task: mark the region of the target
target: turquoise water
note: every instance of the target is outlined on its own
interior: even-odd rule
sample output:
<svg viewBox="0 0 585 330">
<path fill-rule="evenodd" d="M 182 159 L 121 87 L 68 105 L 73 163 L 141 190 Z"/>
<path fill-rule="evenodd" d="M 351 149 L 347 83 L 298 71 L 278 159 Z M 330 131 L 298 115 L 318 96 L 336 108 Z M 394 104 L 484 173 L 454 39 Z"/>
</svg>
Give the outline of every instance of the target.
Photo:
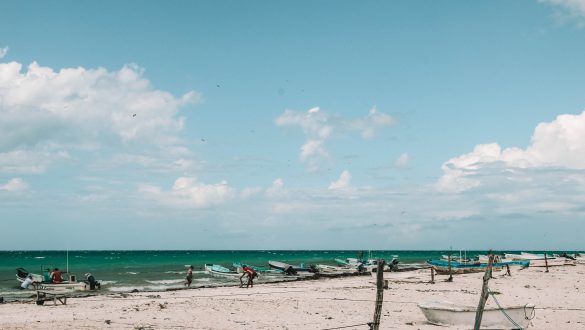
<svg viewBox="0 0 585 330">
<path fill-rule="evenodd" d="M 41 269 L 57 267 L 64 271 L 67 269 L 67 259 L 70 273 L 82 279 L 84 273 L 90 272 L 103 283 L 102 292 L 126 292 L 134 290 L 161 290 L 182 287 L 188 265 L 194 265 L 194 275 L 193 286 L 223 285 L 233 283 L 237 283 L 237 279 L 212 277 L 204 272 L 204 263 L 218 264 L 231 268 L 233 262 L 241 262 L 259 266 L 266 266 L 269 259 L 295 264 L 303 263 L 307 265 L 320 263 L 334 265 L 334 258 L 357 257 L 357 251 L 339 251 L 334 251 L 68 251 L 0 251 L 0 295 L 8 299 L 31 296 L 31 291 L 19 290 L 15 275 L 16 268 L 22 267 L 33 273 L 41 273 Z M 397 255 L 401 263 L 421 263 L 429 259 L 436 259 L 450 251 L 365 251 L 363 257 L 382 258 L 388 260 Z M 487 251 L 466 251 L 468 258 Z M 276 279 L 261 275 L 260 282 Z M 519 251 L 506 251 L 514 254 Z M 452 254 L 460 253 L 453 250 Z M 546 251 L 551 253 L 556 251 Z"/>
</svg>

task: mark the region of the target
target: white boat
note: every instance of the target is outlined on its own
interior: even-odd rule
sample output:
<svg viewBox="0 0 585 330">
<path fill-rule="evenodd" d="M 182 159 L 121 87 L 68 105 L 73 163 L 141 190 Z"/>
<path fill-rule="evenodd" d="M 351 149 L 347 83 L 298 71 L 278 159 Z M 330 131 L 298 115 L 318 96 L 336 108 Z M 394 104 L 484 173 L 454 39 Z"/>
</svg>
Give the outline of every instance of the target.
<svg viewBox="0 0 585 330">
<path fill-rule="evenodd" d="M 233 271 L 220 265 L 210 264 L 205 264 L 205 271 L 214 276 L 233 277 L 231 278 L 239 277 L 242 275 L 235 271 Z"/>
<path fill-rule="evenodd" d="M 334 266 L 322 264 L 317 264 L 316 267 L 319 272 L 319 274 L 326 275 L 338 275 L 349 274 L 353 274 L 357 273 L 357 269 L 354 267 L 345 266 L 345 267 Z"/>
<path fill-rule="evenodd" d="M 433 301 L 420 303 L 418 305 L 429 323 L 442 326 L 469 328 L 473 328 L 475 321 L 477 306 L 472 306 L 462 305 L 446 301 Z M 509 329 L 528 328 L 530 324 L 530 319 L 534 312 L 535 305 L 531 304 L 507 307 L 502 310 L 494 307 L 485 307 L 482 317 L 481 329 Z M 511 322 L 506 315 L 516 323 Z"/>
<path fill-rule="evenodd" d="M 32 282 L 25 288 L 31 290 L 69 290 L 84 291 L 89 290 L 89 285 L 84 282 L 77 282 L 74 275 L 70 276 L 73 281 L 64 281 L 60 283 L 52 283 L 44 281 L 43 275 L 31 273 L 22 268 L 17 268 L 16 279 L 20 287 L 23 282 L 25 282 L 27 277 L 31 275 Z"/>
<path fill-rule="evenodd" d="M 504 258 L 511 260 L 530 260 L 530 267 L 546 267 L 548 264 L 548 267 L 559 266 L 575 265 L 575 261 L 564 257 L 549 257 L 547 254 L 546 260 L 543 254 L 534 254 L 522 252 L 521 254 L 512 254 L 506 253 Z"/>
</svg>

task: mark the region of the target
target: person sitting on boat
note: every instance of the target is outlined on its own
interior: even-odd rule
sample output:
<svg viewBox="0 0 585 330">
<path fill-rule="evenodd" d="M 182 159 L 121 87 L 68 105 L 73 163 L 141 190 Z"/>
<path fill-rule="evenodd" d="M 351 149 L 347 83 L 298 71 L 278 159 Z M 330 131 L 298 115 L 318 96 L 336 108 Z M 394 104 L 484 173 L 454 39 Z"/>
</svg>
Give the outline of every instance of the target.
<svg viewBox="0 0 585 330">
<path fill-rule="evenodd" d="M 57 268 L 54 268 L 54 269 L 51 275 L 51 279 L 52 283 L 58 284 L 63 282 L 62 275 L 61 271 Z"/>
<path fill-rule="evenodd" d="M 86 281 L 90 286 L 90 290 L 100 289 L 101 287 L 101 285 L 95 278 L 91 273 L 86 273 L 85 276 L 87 280 Z"/>
<path fill-rule="evenodd" d="M 48 283 L 52 282 L 51 277 L 51 275 L 52 273 L 50 268 L 46 268 L 46 269 L 43 273 L 43 282 Z"/>
<path fill-rule="evenodd" d="M 243 273 L 241 277 L 240 278 L 241 285 L 243 285 L 242 278 L 245 276 L 247 276 L 247 283 L 246 288 L 251 287 L 253 287 L 253 279 L 258 276 L 257 272 L 252 268 L 246 265 L 243 265 Z"/>
<path fill-rule="evenodd" d="M 29 274 L 21 284 L 20 288 L 22 289 L 26 289 L 34 282 L 33 279 L 32 275 Z"/>
<path fill-rule="evenodd" d="M 188 267 L 187 274 L 186 278 L 187 282 L 185 283 L 185 287 L 186 286 L 190 287 L 193 279 L 193 267 L 192 265 Z"/>
</svg>

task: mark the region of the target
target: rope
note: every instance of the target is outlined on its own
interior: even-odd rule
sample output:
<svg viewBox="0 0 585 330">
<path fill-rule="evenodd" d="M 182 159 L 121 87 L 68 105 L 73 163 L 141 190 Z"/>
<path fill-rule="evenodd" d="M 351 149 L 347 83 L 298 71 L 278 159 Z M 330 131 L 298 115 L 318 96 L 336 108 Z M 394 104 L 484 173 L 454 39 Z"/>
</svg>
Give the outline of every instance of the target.
<svg viewBox="0 0 585 330">
<path fill-rule="evenodd" d="M 504 315 L 517 329 L 524 330 L 524 328 L 512 319 L 505 311 L 499 303 L 494 294 L 488 287 L 488 293 L 491 294 L 492 297 L 497 305 L 499 309 Z M 528 319 L 526 316 L 526 304 L 524 307 L 525 317 Z"/>
<path fill-rule="evenodd" d="M 322 330 L 331 330 L 340 329 L 356 327 L 364 325 L 368 325 L 369 327 L 369 323 L 363 323 L 365 324 L 360 324 L 345 326 L 330 328 L 326 328 Z"/>
</svg>

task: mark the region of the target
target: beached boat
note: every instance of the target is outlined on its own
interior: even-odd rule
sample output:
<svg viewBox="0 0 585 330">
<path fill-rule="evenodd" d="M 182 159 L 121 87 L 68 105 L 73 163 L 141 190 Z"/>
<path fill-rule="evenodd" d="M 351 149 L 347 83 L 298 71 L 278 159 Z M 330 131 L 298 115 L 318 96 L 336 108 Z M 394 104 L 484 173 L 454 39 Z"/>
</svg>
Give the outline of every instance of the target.
<svg viewBox="0 0 585 330">
<path fill-rule="evenodd" d="M 477 309 L 477 306 L 467 306 L 445 301 L 434 301 L 430 302 L 424 302 L 417 305 L 422 311 L 429 323 L 442 326 L 469 328 L 473 328 Z M 481 329 L 509 329 L 528 328 L 530 324 L 530 320 L 534 312 L 535 305 L 531 304 L 507 307 L 502 309 L 493 307 L 486 307 L 483 313 L 481 325 Z"/>
<path fill-rule="evenodd" d="M 255 270 L 256 272 L 261 273 L 274 274 L 279 275 L 284 273 L 283 271 L 279 269 L 275 269 L 264 267 L 256 266 L 239 262 L 233 262 L 232 265 L 236 270 L 238 273 L 243 273 L 243 269 L 244 265 L 246 265 L 251 268 Z"/>
<path fill-rule="evenodd" d="M 505 258 L 509 260 L 530 260 L 530 267 L 546 267 L 575 265 L 575 261 L 567 258 L 561 257 L 555 257 L 547 255 L 546 260 L 543 254 L 535 254 L 522 252 L 521 254 L 512 254 L 506 253 Z"/>
<path fill-rule="evenodd" d="M 233 271 L 220 265 L 212 264 L 205 264 L 205 271 L 212 275 L 216 276 L 233 277 L 239 277 L 242 275 L 241 274 L 235 271 Z"/>
<path fill-rule="evenodd" d="M 282 270 L 286 272 L 289 267 L 296 272 L 314 272 L 314 270 L 310 268 L 305 267 L 303 264 L 297 266 L 288 264 L 283 262 L 275 261 L 269 260 L 271 261 L 268 261 L 269 266 L 273 268 Z"/>
<path fill-rule="evenodd" d="M 449 262 L 442 260 L 430 260 L 426 262 L 431 265 L 439 275 L 440 274 L 444 275 L 449 274 L 463 274 L 470 273 L 485 272 L 485 271 L 489 263 L 479 263 L 481 262 L 470 263 L 450 262 L 451 270 L 449 272 Z M 497 271 L 506 266 L 515 266 L 528 267 L 531 261 L 527 260 L 519 260 L 517 261 L 513 261 L 494 263 L 492 265 L 493 270 Z"/>
<path fill-rule="evenodd" d="M 441 260 L 449 261 L 449 257 L 451 261 L 455 261 L 464 263 L 465 262 L 472 262 L 472 260 L 463 256 L 451 255 L 452 256 L 446 255 L 442 255 L 441 258 Z"/>
<path fill-rule="evenodd" d="M 364 270 L 369 271 L 374 271 L 377 269 L 378 261 L 377 259 L 372 259 L 362 260 L 355 258 L 346 258 L 345 260 L 337 258 L 336 257 L 335 261 L 338 265 L 356 268 L 356 269 L 361 266 Z M 386 263 L 384 267 L 384 271 L 389 271 L 393 269 L 398 263 L 397 257 L 393 257 L 391 261 Z"/>
<path fill-rule="evenodd" d="M 60 283 L 53 283 L 42 275 L 38 274 L 30 273 L 23 268 L 16 268 L 16 279 L 18 283 L 19 287 L 25 282 L 28 276 L 31 276 L 32 282 L 25 289 L 38 290 L 73 290 L 82 291 L 89 290 L 89 285 L 84 282 L 78 282 L 75 280 L 75 276 L 71 276 L 72 281 L 64 281 Z"/>
<path fill-rule="evenodd" d="M 317 264 L 316 266 L 317 270 L 321 273 L 354 273 L 358 271 L 355 267 L 341 266 L 334 266 L 322 264 Z"/>
</svg>

